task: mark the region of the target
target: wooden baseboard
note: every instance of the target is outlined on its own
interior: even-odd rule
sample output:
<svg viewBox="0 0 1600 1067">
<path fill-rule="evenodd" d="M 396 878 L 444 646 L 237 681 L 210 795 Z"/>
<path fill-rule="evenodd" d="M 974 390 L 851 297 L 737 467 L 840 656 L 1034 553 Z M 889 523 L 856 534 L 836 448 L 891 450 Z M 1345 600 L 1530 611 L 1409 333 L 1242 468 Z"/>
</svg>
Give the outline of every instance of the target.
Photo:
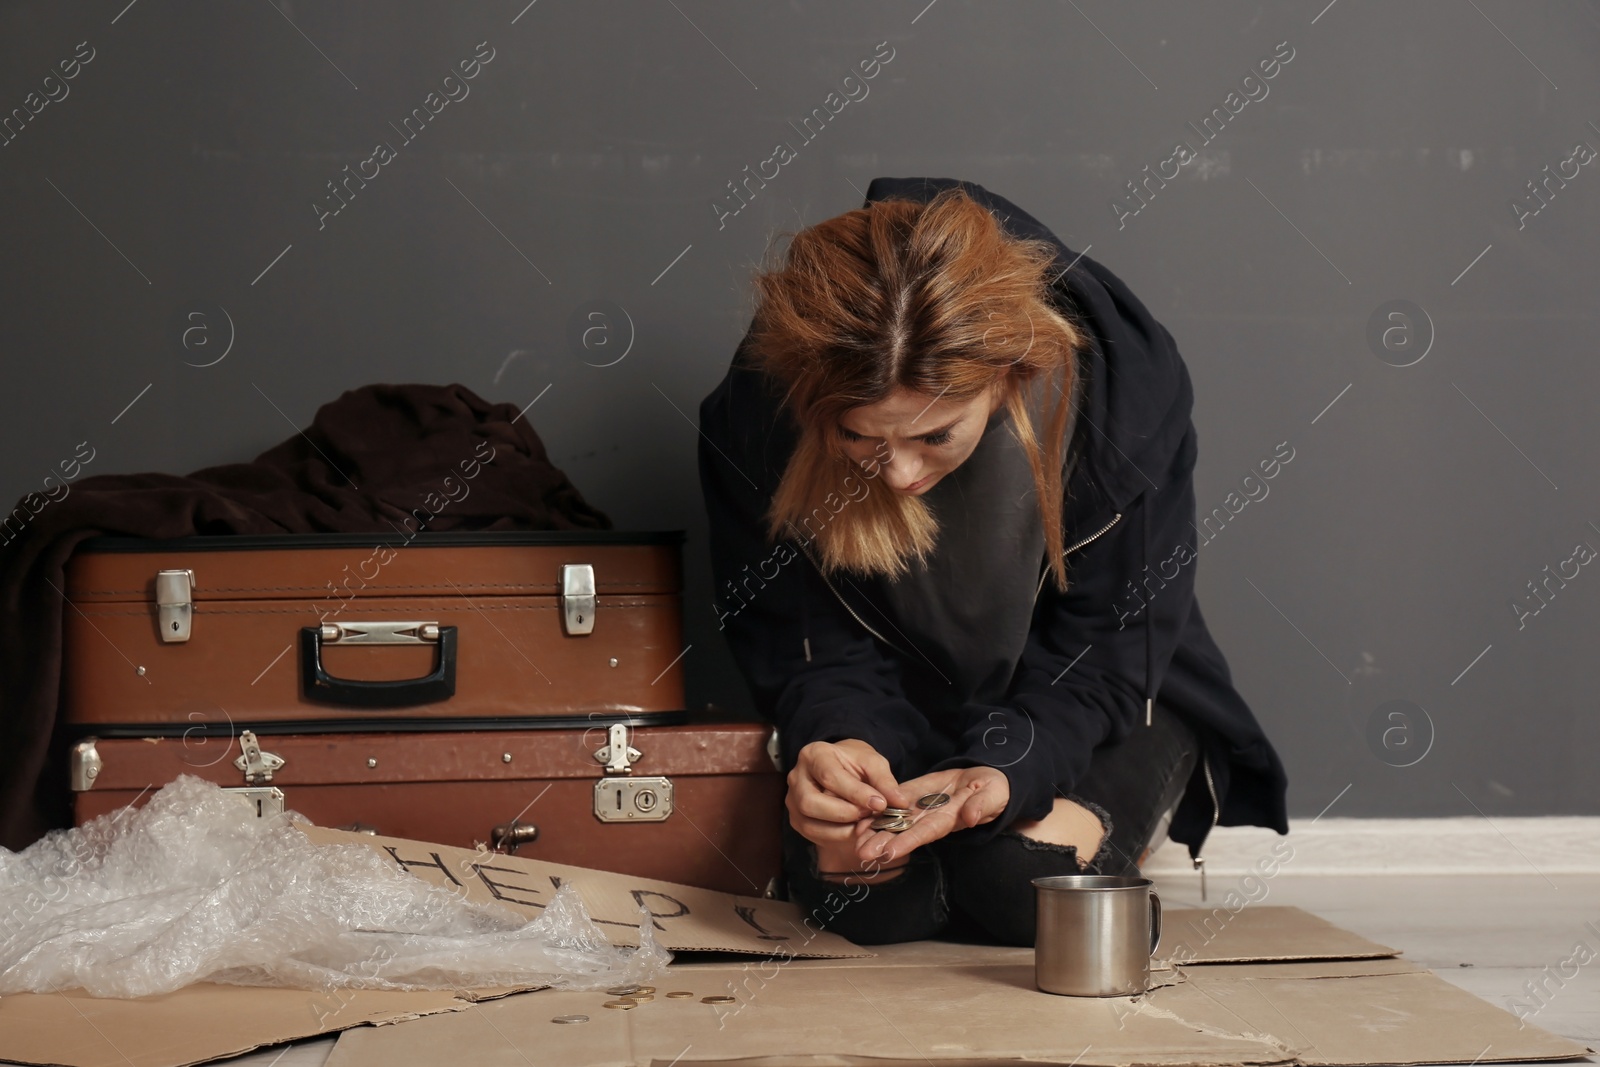
<svg viewBox="0 0 1600 1067">
<path fill-rule="evenodd" d="M 1600 817 L 1571 816 L 1486 818 L 1474 817 L 1419 819 L 1324 818 L 1291 823 L 1289 836 L 1254 827 L 1216 827 L 1201 850 L 1209 877 L 1241 875 L 1275 862 L 1281 874 L 1514 874 L 1532 876 L 1567 873 L 1600 874 Z M 1186 847 L 1168 839 L 1144 864 L 1145 873 L 1175 875 L 1192 871 Z"/>
</svg>

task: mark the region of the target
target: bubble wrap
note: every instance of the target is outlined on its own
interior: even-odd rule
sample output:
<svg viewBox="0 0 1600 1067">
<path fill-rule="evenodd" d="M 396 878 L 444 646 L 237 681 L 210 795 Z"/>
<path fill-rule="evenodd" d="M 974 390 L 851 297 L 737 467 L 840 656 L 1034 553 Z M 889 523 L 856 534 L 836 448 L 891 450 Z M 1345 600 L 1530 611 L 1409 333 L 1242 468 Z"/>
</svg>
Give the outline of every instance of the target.
<svg viewBox="0 0 1600 1067">
<path fill-rule="evenodd" d="M 0 994 L 81 988 L 94 996 L 131 997 L 168 992 L 198 981 L 321 989 L 442 989 L 475 986 L 545 984 L 564 989 L 595 989 L 659 977 L 672 955 L 655 941 L 652 923 L 642 908 L 639 949 L 615 948 L 589 917 L 576 889 L 564 884 L 534 921 L 495 905 L 478 904 L 405 873 L 378 852 L 362 845 L 314 844 L 298 828 L 301 815 L 256 818 L 253 807 L 196 777 L 185 775 L 156 793 L 143 807 L 105 815 L 77 829 L 54 831 L 19 853 L 0 848 Z"/>
</svg>

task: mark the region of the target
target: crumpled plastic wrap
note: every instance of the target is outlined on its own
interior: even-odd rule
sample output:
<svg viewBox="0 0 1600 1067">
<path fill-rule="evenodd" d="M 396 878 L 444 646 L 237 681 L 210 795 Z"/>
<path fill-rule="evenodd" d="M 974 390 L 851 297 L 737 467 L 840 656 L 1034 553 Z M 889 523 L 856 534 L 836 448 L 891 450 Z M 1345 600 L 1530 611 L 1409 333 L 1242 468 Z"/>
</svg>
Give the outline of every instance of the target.
<svg viewBox="0 0 1600 1067">
<path fill-rule="evenodd" d="M 0 994 L 82 989 L 94 996 L 129 997 L 165 993 L 198 981 L 320 989 L 430 989 L 524 985 L 590 990 L 661 976 L 672 955 L 656 942 L 649 914 L 642 909 L 638 949 L 614 947 L 588 915 L 575 889 L 564 884 L 534 921 L 496 905 L 478 904 L 408 874 L 365 845 L 315 844 L 296 827 L 304 819 L 293 813 L 259 819 L 250 804 L 188 774 L 155 793 L 146 804 L 97 818 L 79 828 L 52 832 L 19 853 L 0 848 Z"/>
</svg>

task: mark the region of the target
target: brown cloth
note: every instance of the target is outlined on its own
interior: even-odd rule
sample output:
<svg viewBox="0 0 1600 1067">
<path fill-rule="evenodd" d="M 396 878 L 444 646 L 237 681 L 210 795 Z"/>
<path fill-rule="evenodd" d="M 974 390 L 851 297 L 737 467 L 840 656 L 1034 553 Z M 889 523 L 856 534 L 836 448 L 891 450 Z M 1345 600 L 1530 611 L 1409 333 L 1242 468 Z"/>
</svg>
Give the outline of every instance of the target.
<svg viewBox="0 0 1600 1067">
<path fill-rule="evenodd" d="M 80 541 L 101 534 L 165 538 L 196 535 L 374 532 L 408 535 L 414 531 L 610 529 L 611 519 L 587 503 L 565 475 L 550 463 L 540 438 L 514 405 L 489 403 L 462 385 L 366 385 L 320 407 L 311 426 L 249 462 L 212 467 L 184 476 L 153 473 L 91 477 L 72 484 L 66 496 L 45 504 L 33 493 L 0 526 L 0 537 L 11 539 L 0 551 L 0 846 L 19 850 L 55 826 L 71 825 L 64 750 L 52 744 L 61 674 L 64 565 Z"/>
</svg>

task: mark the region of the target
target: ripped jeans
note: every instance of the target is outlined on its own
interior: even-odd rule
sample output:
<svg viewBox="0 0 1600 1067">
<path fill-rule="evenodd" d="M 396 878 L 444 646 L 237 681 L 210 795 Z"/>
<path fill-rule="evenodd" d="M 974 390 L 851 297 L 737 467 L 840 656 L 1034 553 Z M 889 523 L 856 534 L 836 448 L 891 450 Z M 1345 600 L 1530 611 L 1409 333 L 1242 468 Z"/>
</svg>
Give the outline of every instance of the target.
<svg viewBox="0 0 1600 1067">
<path fill-rule="evenodd" d="M 818 877 L 814 847 L 786 823 L 783 828 L 785 869 L 790 898 L 825 927 L 859 944 L 886 944 L 946 935 L 987 937 L 1005 944 L 1032 946 L 1036 931 L 1034 878 L 1076 873 L 1137 874 L 1139 864 L 1179 801 L 1200 754 L 1193 731 L 1157 701 L 1148 728 L 1141 723 L 1120 743 L 1100 746 L 1093 752 L 1088 772 L 1065 797 L 1098 815 L 1105 833 L 1097 853 L 1082 865 L 1075 846 L 1056 846 L 1006 829 L 980 845 L 966 844 L 959 832 L 912 852 L 907 869 L 891 879 L 869 885 L 833 883 Z"/>
</svg>

